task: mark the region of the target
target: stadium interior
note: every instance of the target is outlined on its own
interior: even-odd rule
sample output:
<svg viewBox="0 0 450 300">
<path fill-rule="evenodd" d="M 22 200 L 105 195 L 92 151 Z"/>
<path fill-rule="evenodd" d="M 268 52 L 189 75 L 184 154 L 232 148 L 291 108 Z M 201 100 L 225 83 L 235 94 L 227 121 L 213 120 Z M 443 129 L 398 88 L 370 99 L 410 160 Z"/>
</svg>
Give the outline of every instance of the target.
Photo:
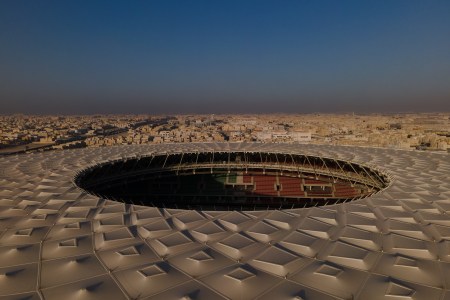
<svg viewBox="0 0 450 300">
<path fill-rule="evenodd" d="M 282 209 L 331 205 L 364 198 L 379 191 L 388 185 L 388 177 L 372 168 L 349 162 L 328 158 L 294 154 L 255 152 L 191 152 L 128 158 L 97 164 L 76 174 L 75 182 L 78 186 L 90 193 L 103 198 L 134 204 L 166 208 L 175 208 L 209 210 L 249 210 Z"/>
</svg>

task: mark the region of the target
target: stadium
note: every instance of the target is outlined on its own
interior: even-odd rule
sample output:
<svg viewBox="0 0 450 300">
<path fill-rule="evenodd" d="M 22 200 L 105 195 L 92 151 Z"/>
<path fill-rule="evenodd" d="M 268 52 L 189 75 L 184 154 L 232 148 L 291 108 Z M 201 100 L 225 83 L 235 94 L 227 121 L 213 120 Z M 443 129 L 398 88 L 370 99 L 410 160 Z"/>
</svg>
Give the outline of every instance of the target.
<svg viewBox="0 0 450 300">
<path fill-rule="evenodd" d="M 231 143 L 196 143 L 106 147 L 36 153 L 0 157 L 0 299 L 428 299 L 450 299 L 450 161 L 448 154 L 376 148 L 289 144 Z"/>
</svg>

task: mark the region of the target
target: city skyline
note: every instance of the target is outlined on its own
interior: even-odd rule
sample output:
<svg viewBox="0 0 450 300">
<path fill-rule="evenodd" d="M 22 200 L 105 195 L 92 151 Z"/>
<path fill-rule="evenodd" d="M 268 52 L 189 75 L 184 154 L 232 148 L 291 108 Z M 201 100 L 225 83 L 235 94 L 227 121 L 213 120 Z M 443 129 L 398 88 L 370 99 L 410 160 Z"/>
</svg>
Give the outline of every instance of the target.
<svg viewBox="0 0 450 300">
<path fill-rule="evenodd" d="M 287 1 L 281 5 L 273 1 L 224 2 L 208 1 L 185 2 L 177 1 L 126 3 L 122 1 L 94 2 L 69 2 L 47 1 L 36 3 L 21 1 L 2 1 L 0 5 L 0 37 L 4 42 L 0 50 L 0 93 L 1 113 L 52 114 L 142 113 L 147 114 L 217 113 L 339 113 L 346 112 L 369 113 L 450 111 L 450 39 L 449 1 L 336 2 L 305 2 Z"/>
<path fill-rule="evenodd" d="M 90 115 L 76 116 L 48 115 L 44 116 L 14 115 L 0 115 L 0 155 L 7 154 L 77 148 L 113 146 L 117 145 L 212 142 L 288 143 L 293 144 L 300 143 L 381 147 L 402 149 L 436 151 L 450 151 L 450 113 L 422 113 L 420 114 L 372 114 L 368 115 L 348 114 L 321 114 L 299 115 L 292 114 L 240 115 L 184 115 L 162 116 L 138 115 Z"/>
</svg>

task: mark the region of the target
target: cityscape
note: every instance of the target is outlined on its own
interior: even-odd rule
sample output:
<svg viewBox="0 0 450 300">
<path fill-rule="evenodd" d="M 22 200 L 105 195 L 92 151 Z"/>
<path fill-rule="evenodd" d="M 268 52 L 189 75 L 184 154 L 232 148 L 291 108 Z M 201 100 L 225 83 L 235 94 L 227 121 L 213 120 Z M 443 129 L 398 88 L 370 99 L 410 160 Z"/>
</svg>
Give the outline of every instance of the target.
<svg viewBox="0 0 450 300">
<path fill-rule="evenodd" d="M 305 115 L 281 114 L 255 115 L 185 115 L 163 116 L 137 115 L 32 116 L 22 115 L 0 116 L 0 153 L 4 154 L 74 148 L 112 146 L 117 145 L 174 143 L 206 142 L 300 143 L 363 146 L 430 151 L 450 151 L 450 113 L 431 113 L 423 114 L 405 113 L 388 115 L 378 114 L 367 115 L 347 114 L 309 114 Z"/>
</svg>

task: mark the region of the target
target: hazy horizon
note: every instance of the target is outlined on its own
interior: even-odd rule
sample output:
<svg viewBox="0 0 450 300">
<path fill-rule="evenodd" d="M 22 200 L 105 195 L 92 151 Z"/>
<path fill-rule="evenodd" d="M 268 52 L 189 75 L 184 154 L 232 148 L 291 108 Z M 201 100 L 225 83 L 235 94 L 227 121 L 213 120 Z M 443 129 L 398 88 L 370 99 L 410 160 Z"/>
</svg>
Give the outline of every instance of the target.
<svg viewBox="0 0 450 300">
<path fill-rule="evenodd" d="M 0 3 L 0 65 L 0 114 L 63 114 L 67 115 L 94 114 L 182 114 L 353 113 L 409 113 L 450 111 L 450 1 L 310 1 L 253 1 L 163 1 L 141 2 L 115 1 L 41 1 L 5 0 Z"/>
</svg>

